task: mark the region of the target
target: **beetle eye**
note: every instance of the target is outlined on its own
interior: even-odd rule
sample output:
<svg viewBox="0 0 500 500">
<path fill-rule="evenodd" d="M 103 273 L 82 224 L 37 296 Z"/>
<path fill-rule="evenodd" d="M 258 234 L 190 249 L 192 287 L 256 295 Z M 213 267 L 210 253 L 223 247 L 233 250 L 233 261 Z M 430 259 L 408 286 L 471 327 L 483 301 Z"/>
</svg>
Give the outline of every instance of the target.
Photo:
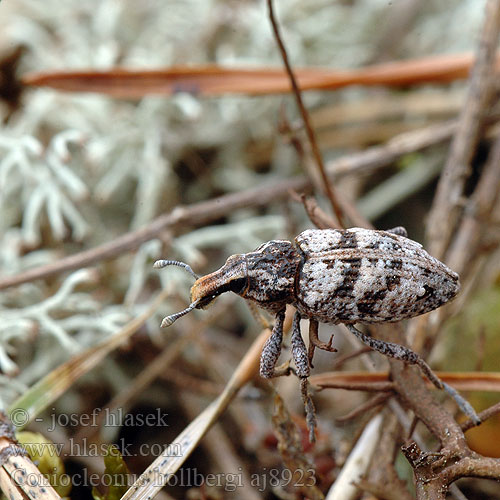
<svg viewBox="0 0 500 500">
<path fill-rule="evenodd" d="M 243 292 L 247 285 L 247 279 L 243 277 L 242 278 L 238 278 L 230 281 L 229 285 L 229 289 L 233 292 L 237 294 L 241 294 Z"/>
<path fill-rule="evenodd" d="M 197 306 L 195 307 L 198 309 L 203 309 L 209 305 L 218 295 L 219 294 L 214 294 L 207 296 L 200 299 Z"/>
<path fill-rule="evenodd" d="M 247 285 L 247 279 L 243 277 L 234 279 L 224 284 L 216 289 L 210 294 L 204 297 L 200 298 L 199 302 L 196 308 L 203 308 L 210 304 L 212 301 L 220 295 L 228 291 L 231 291 L 235 293 L 240 294 L 244 291 Z"/>
</svg>

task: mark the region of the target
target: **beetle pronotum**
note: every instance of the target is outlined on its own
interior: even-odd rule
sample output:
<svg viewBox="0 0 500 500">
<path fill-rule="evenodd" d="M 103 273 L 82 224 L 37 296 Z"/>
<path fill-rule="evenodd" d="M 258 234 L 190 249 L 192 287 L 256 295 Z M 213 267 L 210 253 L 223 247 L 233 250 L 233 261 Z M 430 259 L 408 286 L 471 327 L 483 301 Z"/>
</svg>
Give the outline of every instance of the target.
<svg viewBox="0 0 500 500">
<path fill-rule="evenodd" d="M 260 363 L 261 376 L 269 378 L 290 372 L 275 367 L 281 352 L 286 304 L 292 304 L 296 309 L 292 328 L 291 345 L 296 374 L 302 379 L 302 393 L 307 405 L 313 405 L 305 390 L 315 348 L 333 351 L 331 343 L 321 342 L 318 337 L 318 322 L 334 324 L 343 323 L 354 335 L 371 348 L 383 354 L 418 366 L 435 386 L 448 392 L 455 400 L 463 412 L 479 424 L 479 419 L 471 406 L 452 388 L 440 380 L 421 357 L 406 347 L 372 338 L 354 327 L 354 323 L 373 323 L 396 322 L 432 311 L 454 298 L 460 288 L 459 277 L 443 263 L 429 255 L 420 244 L 406 237 L 404 227 L 385 231 L 352 228 L 345 230 L 307 230 L 298 235 L 294 241 L 274 240 L 264 243 L 251 253 L 231 255 L 220 269 L 199 279 L 188 265 L 177 261 L 156 261 L 154 267 L 160 268 L 170 265 L 182 266 L 197 279 L 191 289 L 191 304 L 184 310 L 164 318 L 160 326 L 167 326 L 194 309 L 204 308 L 223 292 L 230 291 L 254 302 L 273 313 L 276 319 L 271 335 L 263 347 Z M 308 351 L 301 335 L 299 323 L 301 318 L 310 319 L 310 343 Z"/>
</svg>

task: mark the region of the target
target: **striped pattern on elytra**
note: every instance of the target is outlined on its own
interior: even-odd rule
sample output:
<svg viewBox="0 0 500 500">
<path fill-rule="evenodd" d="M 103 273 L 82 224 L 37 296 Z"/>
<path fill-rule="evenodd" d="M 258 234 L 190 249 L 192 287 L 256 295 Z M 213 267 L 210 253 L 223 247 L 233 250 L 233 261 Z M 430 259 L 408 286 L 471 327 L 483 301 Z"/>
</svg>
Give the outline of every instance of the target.
<svg viewBox="0 0 500 500">
<path fill-rule="evenodd" d="M 281 352 L 285 306 L 290 304 L 296 307 L 291 340 L 296 373 L 303 380 L 309 376 L 315 347 L 334 352 L 331 342 L 325 344 L 317 336 L 317 322 L 336 324 L 342 323 L 364 343 L 384 354 L 418 366 L 438 388 L 443 388 L 452 395 L 463 411 L 477 422 L 480 421 L 471 406 L 451 388 L 440 381 L 421 357 L 406 347 L 372 338 L 355 329 L 354 323 L 396 322 L 432 311 L 454 298 L 460 288 L 459 277 L 443 263 L 428 254 L 420 244 L 408 238 L 404 228 L 399 227 L 386 231 L 352 228 L 346 230 L 326 229 L 307 230 L 298 235 L 294 241 L 274 240 L 264 243 L 252 252 L 230 256 L 219 270 L 197 279 L 191 289 L 191 304 L 184 310 L 164 318 L 161 326 L 168 326 L 191 310 L 203 308 L 224 292 L 231 291 L 274 313 L 276 320 L 272 333 L 263 348 L 260 363 L 261 376 L 268 378 L 290 373 L 289 366 L 275 367 Z M 310 320 L 309 351 L 302 339 L 299 322 L 302 317 Z M 306 408 L 313 408 L 305 383 L 301 385 Z M 180 265 L 192 272 L 186 264 L 173 261 L 157 261 L 154 266 Z M 315 421 L 308 414 L 308 421 Z"/>
<path fill-rule="evenodd" d="M 447 302 L 456 295 L 459 289 L 458 275 L 442 263 L 428 254 L 420 244 L 400 235 L 385 231 L 377 231 L 357 228 L 344 231 L 334 230 L 309 230 L 302 233 L 294 240 L 303 257 L 296 286 L 296 306 L 303 316 L 311 317 L 325 323 L 364 323 L 395 322 L 428 312 Z"/>
</svg>

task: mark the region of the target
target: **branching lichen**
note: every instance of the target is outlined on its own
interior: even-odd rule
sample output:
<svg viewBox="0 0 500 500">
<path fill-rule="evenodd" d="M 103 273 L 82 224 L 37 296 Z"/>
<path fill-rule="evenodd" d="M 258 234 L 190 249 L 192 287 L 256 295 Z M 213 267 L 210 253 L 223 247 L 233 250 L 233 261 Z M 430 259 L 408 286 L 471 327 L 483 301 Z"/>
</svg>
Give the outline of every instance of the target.
<svg viewBox="0 0 500 500">
<path fill-rule="evenodd" d="M 66 222 L 71 229 L 72 236 L 77 240 L 81 240 L 88 231 L 88 226 L 76 207 L 77 202 L 88 196 L 88 189 L 81 179 L 72 171 L 70 164 L 71 157 L 68 150 L 68 143 L 81 142 L 83 135 L 73 129 L 55 135 L 45 152 L 39 140 L 29 136 L 21 136 L 17 138 L 0 135 L 0 149 L 4 155 L 0 162 L 0 210 L 8 216 L 2 220 L 5 225 L 12 225 L 22 217 L 21 229 L 23 241 L 28 246 L 40 245 L 44 214 L 47 218 L 53 238 L 59 241 L 66 235 Z"/>
<path fill-rule="evenodd" d="M 3 306 L 0 312 L 2 319 L 0 326 L 0 368 L 5 373 L 13 374 L 19 369 L 9 355 L 17 354 L 14 344 L 19 347 L 19 342 L 34 342 L 37 337 L 52 337 L 56 342 L 56 347 L 51 347 L 60 351 L 60 355 L 53 358 L 74 354 L 98 340 L 117 331 L 131 316 L 115 306 L 101 306 L 98 300 L 88 293 L 75 291 L 82 285 L 95 285 L 98 278 L 97 271 L 90 269 L 81 269 L 68 276 L 56 293 L 43 300 L 21 308 Z M 49 367 L 37 363 L 37 353 L 32 361 L 31 371 L 35 371 L 34 366 L 45 370 Z M 20 376 L 26 381 L 27 371 Z M 18 301 L 23 302 L 22 297 L 18 297 Z M 48 342 L 47 346 L 54 343 Z"/>
</svg>

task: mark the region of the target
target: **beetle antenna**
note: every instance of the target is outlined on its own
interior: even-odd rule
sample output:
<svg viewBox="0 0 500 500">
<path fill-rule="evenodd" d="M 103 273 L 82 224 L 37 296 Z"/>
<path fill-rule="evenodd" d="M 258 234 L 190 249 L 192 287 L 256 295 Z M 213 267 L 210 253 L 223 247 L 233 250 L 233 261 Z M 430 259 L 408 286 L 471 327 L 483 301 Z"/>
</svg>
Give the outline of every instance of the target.
<svg viewBox="0 0 500 500">
<path fill-rule="evenodd" d="M 165 317 L 162 321 L 160 327 L 167 327 L 173 324 L 176 320 L 192 311 L 194 309 L 195 309 L 198 304 L 200 300 L 201 299 L 198 299 L 193 302 L 185 309 L 179 312 L 170 315 Z"/>
<path fill-rule="evenodd" d="M 157 260 L 153 265 L 154 268 L 162 268 L 167 266 L 172 265 L 180 267 L 184 269 L 193 276 L 196 280 L 200 278 L 199 277 L 192 269 L 189 265 L 185 263 L 180 261 L 170 260 Z"/>
</svg>

